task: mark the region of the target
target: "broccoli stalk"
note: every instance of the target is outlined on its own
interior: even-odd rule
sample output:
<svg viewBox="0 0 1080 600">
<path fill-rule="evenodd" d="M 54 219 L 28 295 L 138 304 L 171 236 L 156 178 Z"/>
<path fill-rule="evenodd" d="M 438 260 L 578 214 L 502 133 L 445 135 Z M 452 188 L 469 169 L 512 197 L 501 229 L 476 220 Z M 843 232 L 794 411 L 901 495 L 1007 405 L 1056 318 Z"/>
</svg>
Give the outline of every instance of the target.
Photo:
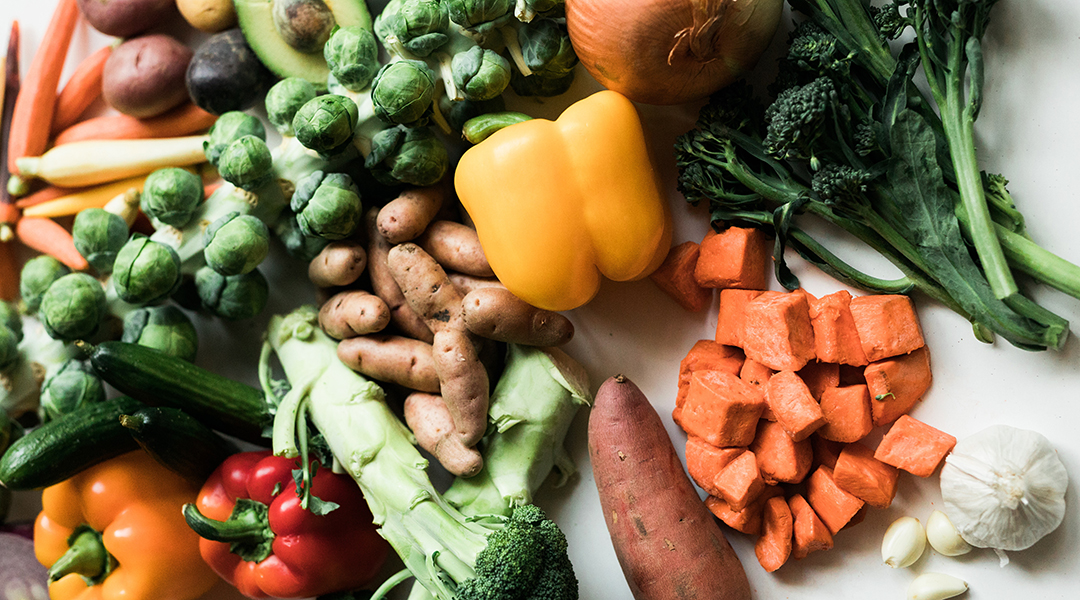
<svg viewBox="0 0 1080 600">
<path fill-rule="evenodd" d="M 419 582 L 438 600 L 460 600 L 476 598 L 557 600 L 577 598 L 577 582 L 567 555 L 565 536 L 533 504 L 516 508 L 510 517 L 495 515 L 467 517 L 448 503 L 435 489 L 425 469 L 428 463 L 415 447 L 413 435 L 386 405 L 381 388 L 339 362 L 335 342 L 320 331 L 314 307 L 303 307 L 288 315 L 272 317 L 267 334 L 267 361 L 271 351 L 276 355 L 291 387 L 277 404 L 273 436 L 275 453 L 297 457 L 307 446 L 306 423 L 309 418 L 334 455 L 334 467 L 350 474 L 362 490 L 381 532 Z M 268 370 L 264 360 L 261 370 L 267 386 Z"/>
</svg>

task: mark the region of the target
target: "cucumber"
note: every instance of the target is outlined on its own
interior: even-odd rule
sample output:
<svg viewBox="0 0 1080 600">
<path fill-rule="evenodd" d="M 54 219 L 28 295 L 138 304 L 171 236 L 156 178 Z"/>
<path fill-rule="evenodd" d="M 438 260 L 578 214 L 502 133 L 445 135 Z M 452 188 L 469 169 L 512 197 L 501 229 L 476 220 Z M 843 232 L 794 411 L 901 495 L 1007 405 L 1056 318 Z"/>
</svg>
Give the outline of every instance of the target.
<svg viewBox="0 0 1080 600">
<path fill-rule="evenodd" d="M 119 416 L 139 411 L 144 405 L 131 397 L 118 397 L 104 402 L 85 405 L 35 428 L 11 444 L 0 460 L 0 484 L 12 490 L 24 490 L 49 486 L 60 482 L 91 466 L 131 451 L 138 450 L 139 446 L 126 428 L 121 425 Z"/>
<path fill-rule="evenodd" d="M 128 415 L 122 415 L 119 419 L 122 426 L 128 429 L 130 434 L 143 449 L 161 464 L 192 482 L 201 486 L 215 469 L 229 456 L 240 451 L 237 446 L 180 409 L 167 407 L 147 407 Z"/>
<path fill-rule="evenodd" d="M 82 342 L 77 343 L 87 356 L 96 373 L 105 381 L 122 393 L 154 406 L 166 406 L 181 409 L 210 428 L 255 444 L 269 446 L 269 440 L 262 435 L 273 422 L 263 392 L 256 388 L 219 375 L 184 360 L 146 346 L 118 341 L 106 341 L 95 346 Z"/>
</svg>

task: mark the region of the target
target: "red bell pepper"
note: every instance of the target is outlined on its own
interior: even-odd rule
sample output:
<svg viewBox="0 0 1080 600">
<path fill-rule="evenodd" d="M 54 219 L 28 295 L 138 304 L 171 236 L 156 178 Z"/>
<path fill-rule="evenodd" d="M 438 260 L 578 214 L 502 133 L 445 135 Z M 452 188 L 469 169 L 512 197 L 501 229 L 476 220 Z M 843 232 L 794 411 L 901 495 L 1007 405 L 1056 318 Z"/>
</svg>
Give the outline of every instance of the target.
<svg viewBox="0 0 1080 600">
<path fill-rule="evenodd" d="M 201 536 L 200 551 L 203 558 L 216 572 L 249 598 L 301 598 L 363 587 L 378 573 L 389 551 L 389 545 L 377 534 L 372 515 L 360 490 L 350 477 L 333 473 L 329 468 L 319 469 L 311 480 L 311 494 L 326 502 L 336 503 L 339 507 L 321 516 L 302 507 L 291 472 L 298 466 L 296 460 L 273 456 L 270 451 L 236 453 L 228 458 L 206 481 L 195 504 L 185 506 L 184 512 L 189 525 Z"/>
</svg>

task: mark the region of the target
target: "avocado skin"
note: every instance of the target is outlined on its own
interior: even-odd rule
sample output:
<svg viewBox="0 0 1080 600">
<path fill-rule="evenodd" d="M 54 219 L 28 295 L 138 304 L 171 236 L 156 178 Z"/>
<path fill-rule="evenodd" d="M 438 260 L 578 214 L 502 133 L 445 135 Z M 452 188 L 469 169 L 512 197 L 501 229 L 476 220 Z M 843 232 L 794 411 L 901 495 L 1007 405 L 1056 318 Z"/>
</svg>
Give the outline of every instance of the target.
<svg viewBox="0 0 1080 600">
<path fill-rule="evenodd" d="M 213 35 L 196 50 L 186 74 L 186 85 L 193 102 L 202 109 L 217 115 L 230 111 L 248 109 L 256 104 L 276 78 L 262 63 L 247 43 L 240 29 L 234 28 Z"/>
</svg>

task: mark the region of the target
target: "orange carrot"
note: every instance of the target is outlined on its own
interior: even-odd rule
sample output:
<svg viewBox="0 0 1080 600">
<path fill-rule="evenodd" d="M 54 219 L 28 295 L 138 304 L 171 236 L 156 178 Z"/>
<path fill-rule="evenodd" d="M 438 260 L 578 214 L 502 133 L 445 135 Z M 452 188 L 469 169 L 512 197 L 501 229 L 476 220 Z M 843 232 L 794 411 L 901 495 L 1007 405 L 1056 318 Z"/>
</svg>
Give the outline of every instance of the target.
<svg viewBox="0 0 1080 600">
<path fill-rule="evenodd" d="M 23 209 L 54 200 L 58 198 L 82 191 L 89 188 L 66 188 L 55 186 L 48 186 L 36 192 L 30 194 L 19 199 L 15 203 L 16 207 Z"/>
<path fill-rule="evenodd" d="M 92 187 L 82 188 L 77 192 L 63 196 L 25 208 L 23 212 L 24 217 L 47 217 L 54 218 L 75 215 L 88 208 L 102 208 L 111 200 L 117 196 L 133 189 L 141 192 L 147 178 L 146 174 Z"/>
<path fill-rule="evenodd" d="M 756 435 L 750 449 L 756 456 L 758 467 L 765 482 L 770 485 L 775 485 L 781 482 L 788 483 L 800 483 L 812 469 L 813 451 L 809 438 L 796 442 L 785 432 L 782 425 L 764 419 L 759 422 Z"/>
<path fill-rule="evenodd" d="M 861 443 L 852 443 L 845 446 L 838 457 L 833 474 L 837 486 L 861 499 L 869 505 L 878 508 L 888 508 L 896 493 L 899 470 L 874 458 L 874 451 Z"/>
<path fill-rule="evenodd" d="M 126 115 L 107 116 L 92 118 L 73 125 L 60 133 L 54 141 L 54 147 L 79 141 L 110 139 L 145 139 L 186 136 L 208 130 L 217 117 L 192 104 L 188 103 L 159 116 L 146 119 L 140 119 Z"/>
<path fill-rule="evenodd" d="M 19 64 L 19 42 L 20 38 L 18 21 L 12 23 L 7 52 L 3 59 L 3 68 L 4 78 L 0 88 L 0 149 L 0 153 L 8 146 L 16 102 L 20 87 Z M 11 173 L 5 160 L 0 167 L 0 241 L 9 241 L 12 236 L 11 227 L 18 219 L 20 215 L 8 190 L 8 183 Z"/>
<path fill-rule="evenodd" d="M 60 0 L 24 79 L 16 102 L 8 147 L 7 163 L 11 173 L 18 173 L 16 160 L 23 157 L 41 155 L 46 150 L 50 129 L 56 105 L 57 91 L 65 59 L 80 12 L 76 0 Z"/>
<path fill-rule="evenodd" d="M 956 438 L 907 415 L 902 415 L 892 426 L 882 439 L 874 454 L 874 458 L 886 464 L 906 471 L 920 477 L 930 477 L 956 444 Z"/>
<path fill-rule="evenodd" d="M 694 277 L 694 273 L 699 254 L 699 245 L 691 240 L 672 248 L 659 268 L 650 275 L 650 279 L 664 292 L 686 310 L 693 312 L 698 312 L 708 307 L 712 299 L 713 290 L 700 287 Z"/>
<path fill-rule="evenodd" d="M 221 187 L 225 183 L 221 180 L 218 180 L 204 186 L 204 198 L 208 198 Z"/>
<path fill-rule="evenodd" d="M 810 552 L 831 549 L 833 545 L 833 537 L 829 530 L 803 496 L 795 494 L 787 501 L 793 517 L 793 540 L 792 557 L 799 559 L 805 558 Z"/>
<path fill-rule="evenodd" d="M 88 270 L 89 265 L 75 247 L 71 233 L 52 219 L 27 217 L 19 220 L 16 226 L 16 236 L 27 247 L 52 256 L 73 270 L 78 271 Z"/>
<path fill-rule="evenodd" d="M 789 558 L 792 550 L 793 526 L 793 517 L 787 501 L 780 495 L 769 499 L 765 504 L 762 525 L 762 533 L 755 543 L 754 550 L 759 562 L 766 571 L 773 572 L 780 568 Z"/>
<path fill-rule="evenodd" d="M 719 233 L 710 230 L 700 244 L 700 252 L 695 268 L 695 279 L 700 287 L 711 288 L 766 289 L 768 282 L 769 267 L 771 263 L 772 246 L 763 230 L 756 228 L 730 227 Z"/>
<path fill-rule="evenodd" d="M 76 123 L 78 119 L 102 94 L 102 80 L 105 62 L 112 53 L 112 45 L 100 48 L 81 62 L 57 96 L 56 107 L 51 126 L 51 134 L 55 135 Z"/>
</svg>

